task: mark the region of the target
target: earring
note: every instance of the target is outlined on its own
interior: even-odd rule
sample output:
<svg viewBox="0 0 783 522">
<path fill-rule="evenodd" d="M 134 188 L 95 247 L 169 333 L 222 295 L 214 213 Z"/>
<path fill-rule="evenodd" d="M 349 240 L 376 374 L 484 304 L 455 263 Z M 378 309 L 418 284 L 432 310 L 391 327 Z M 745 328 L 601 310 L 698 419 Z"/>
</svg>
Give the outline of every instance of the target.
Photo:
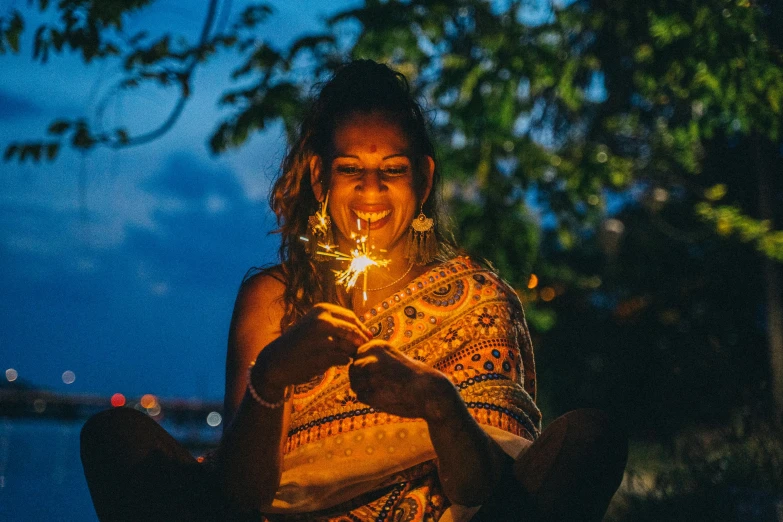
<svg viewBox="0 0 783 522">
<path fill-rule="evenodd" d="M 434 260 L 437 253 L 437 242 L 434 231 L 434 220 L 425 216 L 422 208 L 419 215 L 413 221 L 410 226 L 408 241 L 406 248 L 406 258 L 416 265 L 424 265 Z"/>
<path fill-rule="evenodd" d="M 327 212 L 328 198 L 329 196 L 328 191 L 320 206 L 320 209 L 308 218 L 308 225 L 306 246 L 305 247 L 308 254 L 316 261 L 324 261 L 330 259 L 318 253 L 320 245 L 328 245 L 327 251 L 333 243 L 331 219 Z"/>
</svg>

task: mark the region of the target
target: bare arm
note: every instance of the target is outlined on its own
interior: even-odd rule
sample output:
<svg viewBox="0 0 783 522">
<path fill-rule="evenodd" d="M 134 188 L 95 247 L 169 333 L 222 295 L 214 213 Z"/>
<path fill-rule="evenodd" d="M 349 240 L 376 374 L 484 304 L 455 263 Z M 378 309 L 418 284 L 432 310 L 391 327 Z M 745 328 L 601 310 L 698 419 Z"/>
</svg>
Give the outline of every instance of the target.
<svg viewBox="0 0 783 522">
<path fill-rule="evenodd" d="M 255 360 L 261 350 L 280 336 L 279 325 L 283 312 L 280 297 L 284 289 L 283 284 L 266 274 L 252 278 L 243 284 L 236 300 L 229 333 L 226 367 L 226 390 L 224 400 L 225 427 L 218 454 L 219 478 L 225 494 L 235 504 L 245 509 L 257 508 L 271 503 L 278 486 L 282 469 L 282 450 L 289 423 L 290 408 L 288 404 L 276 409 L 262 407 L 246 394 L 246 371 L 251 362 Z M 263 371 L 254 372 L 254 387 L 267 401 L 274 402 L 283 397 L 285 385 L 275 385 L 264 378 Z"/>
<path fill-rule="evenodd" d="M 242 510 L 260 509 L 270 505 L 279 486 L 282 472 L 283 450 L 290 421 L 290 401 L 280 408 L 271 408 L 260 405 L 247 392 L 247 367 L 256 360 L 251 376 L 253 387 L 266 402 L 274 403 L 284 398 L 286 386 L 304 383 L 332 366 L 347 364 L 358 347 L 372 336 L 351 311 L 330 304 L 319 304 L 282 335 L 279 326 L 283 313 L 282 297 L 284 284 L 265 273 L 252 278 L 243 284 L 236 301 L 229 334 L 226 370 L 225 417 L 226 423 L 217 458 L 218 478 L 228 499 Z"/>
<path fill-rule="evenodd" d="M 484 431 L 470 414 L 464 402 L 448 378 L 433 379 L 425 419 L 428 425 L 429 433 L 438 458 L 438 474 L 445 494 L 453 503 L 468 506 L 480 505 L 487 500 L 501 479 L 504 468 L 512 465 L 512 460 L 488 434 Z"/>
<path fill-rule="evenodd" d="M 439 477 L 445 494 L 453 503 L 468 506 L 480 505 L 488 498 L 501 477 L 504 467 L 511 464 L 511 459 L 484 431 L 470 414 L 461 397 L 446 375 L 418 361 L 409 358 L 382 341 L 372 341 L 359 348 L 349 372 L 352 387 L 360 400 L 380 410 L 401 416 L 422 418 L 427 422 L 431 440 L 438 458 Z"/>
</svg>

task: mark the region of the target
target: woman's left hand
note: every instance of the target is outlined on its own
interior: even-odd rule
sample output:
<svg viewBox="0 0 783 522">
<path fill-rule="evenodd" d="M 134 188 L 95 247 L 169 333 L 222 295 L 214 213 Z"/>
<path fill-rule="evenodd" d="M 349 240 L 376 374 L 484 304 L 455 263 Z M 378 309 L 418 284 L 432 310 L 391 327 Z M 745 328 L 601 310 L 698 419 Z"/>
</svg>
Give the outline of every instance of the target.
<svg viewBox="0 0 783 522">
<path fill-rule="evenodd" d="M 431 420 L 445 410 L 443 406 L 459 397 L 450 380 L 444 374 L 427 365 L 408 357 L 395 349 L 386 341 L 374 340 L 359 347 L 352 363 L 349 368 L 349 377 L 352 389 L 360 401 L 380 411 L 403 417 L 416 417 Z"/>
</svg>

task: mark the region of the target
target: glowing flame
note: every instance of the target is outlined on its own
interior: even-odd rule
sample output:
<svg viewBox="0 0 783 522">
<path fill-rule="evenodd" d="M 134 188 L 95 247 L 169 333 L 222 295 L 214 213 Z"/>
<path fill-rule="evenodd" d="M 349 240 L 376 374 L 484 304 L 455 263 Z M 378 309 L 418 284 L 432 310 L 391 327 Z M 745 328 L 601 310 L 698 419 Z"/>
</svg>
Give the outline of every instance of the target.
<svg viewBox="0 0 783 522">
<path fill-rule="evenodd" d="M 373 258 L 367 253 L 363 253 L 358 250 L 353 250 L 348 268 L 340 271 L 335 271 L 337 282 L 349 289 L 354 287 L 359 277 L 363 275 L 366 280 L 366 274 L 370 267 L 375 266 L 386 266 L 389 260 L 377 260 Z"/>
<path fill-rule="evenodd" d="M 335 245 L 319 243 L 317 253 L 321 255 L 334 258 L 339 261 L 348 262 L 348 267 L 342 270 L 334 270 L 337 284 L 344 286 L 348 291 L 354 288 L 359 278 L 363 276 L 363 300 L 367 301 L 367 272 L 372 267 L 387 267 L 391 260 L 377 257 L 368 249 L 367 242 L 369 235 L 363 235 L 351 234 L 356 243 L 356 247 L 348 254 L 338 251 Z M 357 227 L 361 231 L 361 221 L 357 219 Z"/>
</svg>

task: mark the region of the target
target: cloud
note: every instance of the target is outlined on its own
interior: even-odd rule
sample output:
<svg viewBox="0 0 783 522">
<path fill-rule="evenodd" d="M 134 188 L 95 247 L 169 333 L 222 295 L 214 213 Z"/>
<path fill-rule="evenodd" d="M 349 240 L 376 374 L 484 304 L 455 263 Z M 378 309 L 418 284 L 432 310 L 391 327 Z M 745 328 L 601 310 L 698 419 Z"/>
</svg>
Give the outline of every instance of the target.
<svg viewBox="0 0 783 522">
<path fill-rule="evenodd" d="M 248 199 L 234 173 L 228 169 L 209 164 L 187 155 L 177 155 L 144 185 L 154 198 L 173 199 L 173 203 L 160 207 L 152 213 L 153 226 L 149 228 L 128 228 L 125 248 L 133 252 L 132 256 L 145 261 L 146 277 L 157 282 L 166 282 L 171 292 L 177 292 L 177 286 L 217 286 L 229 284 L 235 290 L 238 276 L 252 266 L 270 262 L 276 249 L 277 238 L 267 236 L 267 232 L 273 224 L 266 204 Z"/>
<path fill-rule="evenodd" d="M 4 121 L 20 119 L 30 116 L 39 116 L 43 111 L 40 105 L 28 98 L 8 91 L 0 88 L 0 121 Z"/>
<path fill-rule="evenodd" d="M 178 153 L 171 156 L 162 170 L 148 181 L 142 187 L 152 194 L 167 197 L 173 197 L 189 203 L 196 202 L 206 202 L 211 197 L 220 197 L 230 200 L 244 199 L 244 194 L 241 186 L 237 181 L 232 172 L 225 168 L 205 164 L 192 155 L 183 153 Z"/>
<path fill-rule="evenodd" d="M 121 234 L 106 227 L 104 213 L 84 215 L 77 206 L 53 208 L 16 200 L 0 201 L 0 272 L 14 276 L 0 279 L 0 316 L 4 317 L 0 331 L 0 349 L 4 354 L 2 361 L 36 383 L 69 392 L 128 393 L 150 392 L 171 396 L 200 395 L 215 398 L 221 397 L 226 333 L 238 285 L 249 268 L 273 261 L 278 239 L 266 235 L 273 222 L 265 204 L 248 198 L 234 173 L 217 160 L 201 160 L 186 154 L 176 154 L 144 182 L 146 204 L 151 207 L 149 227 L 124 219 Z M 77 381 L 66 388 L 59 377 L 65 369 L 76 372 Z M 102 234 L 121 237 L 117 243 L 101 241 Z M 124 209 L 125 202 L 116 201 L 117 208 Z"/>
</svg>

